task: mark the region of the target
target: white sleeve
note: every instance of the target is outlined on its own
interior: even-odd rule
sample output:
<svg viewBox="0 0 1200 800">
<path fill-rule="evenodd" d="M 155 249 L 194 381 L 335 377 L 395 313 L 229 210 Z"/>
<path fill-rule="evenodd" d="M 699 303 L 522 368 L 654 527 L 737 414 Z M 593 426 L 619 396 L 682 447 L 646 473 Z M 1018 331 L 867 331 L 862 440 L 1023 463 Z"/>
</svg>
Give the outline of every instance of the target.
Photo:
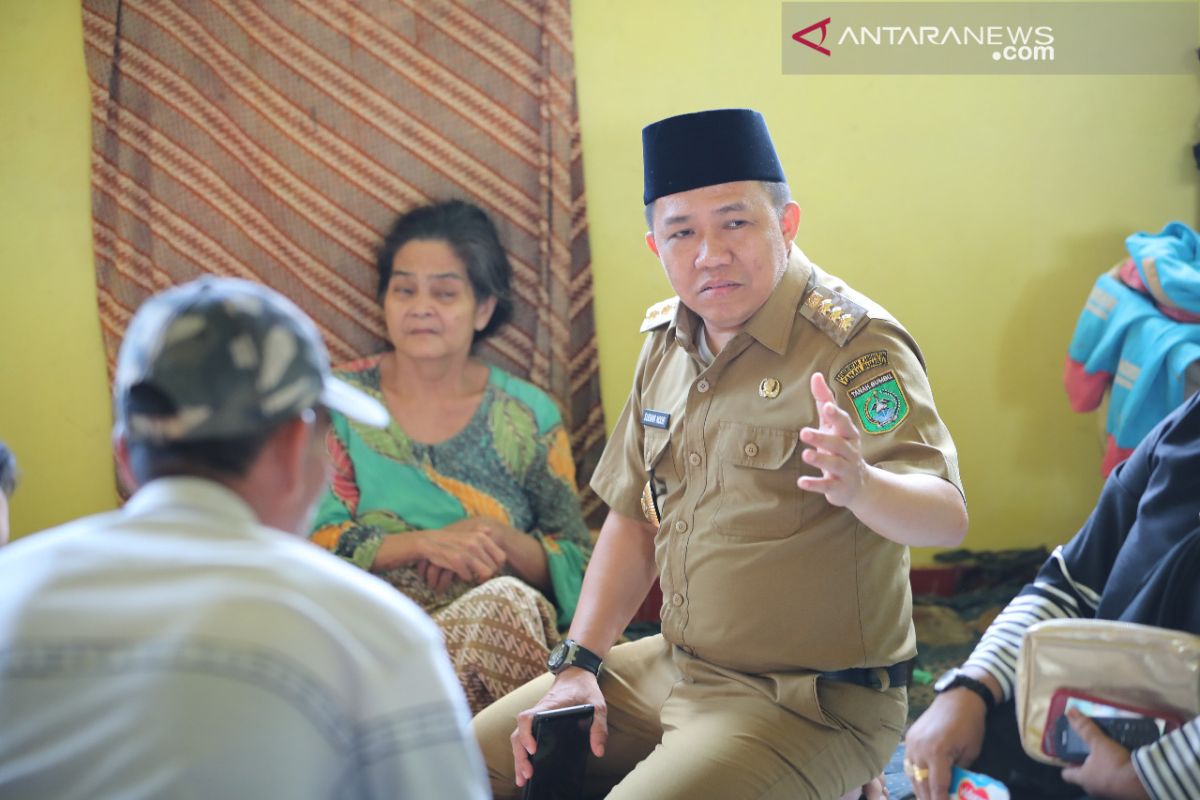
<svg viewBox="0 0 1200 800">
<path fill-rule="evenodd" d="M 965 664 L 982 668 L 995 677 L 1001 686 L 1003 699 L 1012 698 L 1015 688 L 1018 653 L 1026 630 L 1033 625 L 1047 619 L 1076 618 L 1086 615 L 1081 611 L 1081 603 L 1086 606 L 1096 593 L 1082 582 L 1072 577 L 1066 566 L 1060 545 L 1054 552 L 1034 583 L 1027 586 L 1005 607 L 988 628 Z M 1086 616 L 1092 616 L 1094 603 L 1087 610 Z"/>
<path fill-rule="evenodd" d="M 1141 782 L 1154 800 L 1189 800 L 1200 797 L 1200 717 L 1196 717 L 1155 743 L 1133 750 L 1132 761 Z"/>
<path fill-rule="evenodd" d="M 447 654 L 438 628 L 423 614 L 413 631 L 411 616 L 405 643 L 398 642 L 389 668 L 365 679 L 361 690 L 367 705 L 379 709 L 378 716 L 366 716 L 360 723 L 355 745 L 355 759 L 362 772 L 358 779 L 367 798 L 437 798 L 483 800 L 491 797 L 482 757 L 470 726 L 470 715 L 466 700 Z M 386 627 L 378 635 L 387 636 Z"/>
</svg>

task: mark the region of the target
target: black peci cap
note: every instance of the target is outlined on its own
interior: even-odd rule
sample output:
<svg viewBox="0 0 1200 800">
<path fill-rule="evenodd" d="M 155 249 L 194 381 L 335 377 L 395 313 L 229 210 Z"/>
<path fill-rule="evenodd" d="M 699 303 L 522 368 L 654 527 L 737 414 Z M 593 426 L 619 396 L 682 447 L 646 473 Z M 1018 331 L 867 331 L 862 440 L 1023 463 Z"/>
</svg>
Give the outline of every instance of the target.
<svg viewBox="0 0 1200 800">
<path fill-rule="evenodd" d="M 719 109 L 673 116 L 648 125 L 642 131 L 644 169 L 644 204 L 649 204 L 660 197 L 710 185 L 747 180 L 787 182 L 774 148 L 763 115 L 751 109 Z"/>
</svg>

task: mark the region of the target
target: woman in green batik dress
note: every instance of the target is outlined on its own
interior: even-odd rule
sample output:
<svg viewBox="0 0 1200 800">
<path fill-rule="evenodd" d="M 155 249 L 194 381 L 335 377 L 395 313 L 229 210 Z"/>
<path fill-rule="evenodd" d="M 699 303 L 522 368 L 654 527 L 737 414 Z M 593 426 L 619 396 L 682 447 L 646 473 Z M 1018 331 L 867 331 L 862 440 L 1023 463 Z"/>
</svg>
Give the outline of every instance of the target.
<svg viewBox="0 0 1200 800">
<path fill-rule="evenodd" d="M 569 444 L 558 409 L 543 391 L 473 356 L 472 345 L 495 331 L 511 314 L 510 266 L 491 220 L 474 205 L 455 201 L 415 209 L 396 221 L 379 254 L 379 289 L 391 350 L 338 368 L 336 374 L 386 403 L 393 420 L 386 430 L 369 429 L 336 414 L 327 443 L 335 465 L 331 486 L 320 502 L 311 538 L 317 544 L 383 578 L 422 606 L 438 622 L 473 712 L 545 671 L 545 658 L 573 616 L 590 550 L 590 535 L 582 518 Z"/>
</svg>

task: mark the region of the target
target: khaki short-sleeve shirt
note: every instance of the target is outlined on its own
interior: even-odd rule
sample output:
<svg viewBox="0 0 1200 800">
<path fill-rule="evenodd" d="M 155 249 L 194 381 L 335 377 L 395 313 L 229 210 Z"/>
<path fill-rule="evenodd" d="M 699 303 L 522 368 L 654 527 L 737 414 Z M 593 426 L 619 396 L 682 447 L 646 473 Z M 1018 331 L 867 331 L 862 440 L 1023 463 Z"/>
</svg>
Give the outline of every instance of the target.
<svg viewBox="0 0 1200 800">
<path fill-rule="evenodd" d="M 820 474 L 801 459 L 800 429 L 819 425 L 809 383 L 813 372 L 824 372 L 839 404 L 859 427 L 865 461 L 892 472 L 936 474 L 961 489 L 955 446 L 934 405 L 921 353 L 910 335 L 882 308 L 818 268 L 793 247 L 787 270 L 766 303 L 707 367 L 698 357 L 695 342 L 699 319 L 687 308 L 661 304 L 647 313 L 648 336 L 637 364 L 632 390 L 590 485 L 619 514 L 642 517 L 641 497 L 648 481 L 653 484 L 661 519 L 654 546 L 663 594 L 663 636 L 689 653 L 736 671 L 759 674 L 891 665 L 915 655 L 907 548 L 877 535 L 846 510 L 796 486 L 799 476 Z"/>
</svg>

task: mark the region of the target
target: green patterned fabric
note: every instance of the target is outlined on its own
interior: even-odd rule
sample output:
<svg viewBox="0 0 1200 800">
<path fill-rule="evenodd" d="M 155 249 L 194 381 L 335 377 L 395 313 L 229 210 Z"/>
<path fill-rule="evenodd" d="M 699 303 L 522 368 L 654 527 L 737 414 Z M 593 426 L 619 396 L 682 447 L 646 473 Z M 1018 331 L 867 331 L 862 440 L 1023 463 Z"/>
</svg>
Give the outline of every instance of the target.
<svg viewBox="0 0 1200 800">
<path fill-rule="evenodd" d="M 582 517 L 569 444 L 558 409 L 543 391 L 492 366 L 481 404 L 463 430 L 443 443 L 428 445 L 411 440 L 393 420 L 385 431 L 364 426 L 335 413 L 328 443 L 334 466 L 334 478 L 320 501 L 311 539 L 364 569 L 370 570 L 384 535 L 441 528 L 464 518 L 482 516 L 499 520 L 538 539 L 545 550 L 559 626 L 565 628 L 574 613 L 592 540 Z M 471 588 L 465 583 L 440 596 L 434 596 L 412 569 L 405 568 L 382 575 L 431 612 Z M 383 402 L 379 379 L 380 355 L 342 367 L 334 374 Z"/>
</svg>

